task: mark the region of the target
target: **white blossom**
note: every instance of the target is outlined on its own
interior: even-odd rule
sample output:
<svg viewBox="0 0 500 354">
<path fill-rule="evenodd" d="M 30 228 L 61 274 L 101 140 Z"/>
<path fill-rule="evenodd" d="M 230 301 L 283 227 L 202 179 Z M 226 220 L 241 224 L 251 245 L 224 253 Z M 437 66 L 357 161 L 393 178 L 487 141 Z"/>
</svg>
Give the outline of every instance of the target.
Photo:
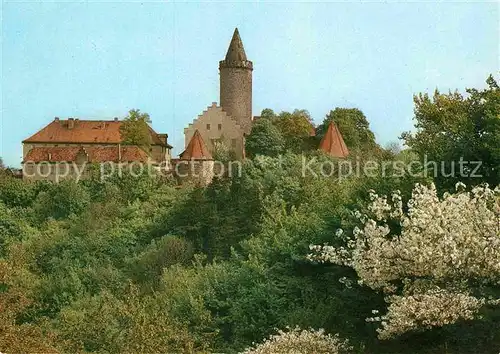
<svg viewBox="0 0 500 354">
<path fill-rule="evenodd" d="M 334 354 L 349 353 L 352 349 L 348 344 L 347 340 L 341 340 L 338 334 L 332 335 L 325 333 L 323 329 L 317 330 L 302 330 L 298 327 L 293 329 L 287 328 L 286 332 L 280 329 L 276 335 L 272 335 L 261 343 L 245 350 L 242 354 L 306 354 L 313 353 Z"/>
<path fill-rule="evenodd" d="M 391 296 L 387 314 L 383 318 L 382 326 L 378 330 L 379 334 L 379 338 L 384 339 L 399 335 L 411 330 L 441 326 L 453 323 L 460 319 L 468 320 L 473 319 L 480 307 L 484 304 L 484 300 L 462 293 L 454 293 L 441 289 L 436 289 L 425 293 L 406 296 Z"/>
<path fill-rule="evenodd" d="M 442 199 L 438 198 L 434 184 L 428 187 L 417 184 L 407 205 L 409 210 L 404 214 L 401 196 L 397 190 L 389 199 L 370 190 L 370 204 L 368 210 L 374 215 L 367 219 L 362 228 L 356 228 L 344 247 L 315 246 L 309 259 L 352 267 L 359 274 L 359 283 L 387 293 L 388 313 L 377 321 L 382 322 L 379 332 L 379 338 L 388 338 L 410 330 L 440 326 L 462 319 L 471 319 L 475 317 L 480 307 L 485 304 L 485 299 L 470 293 L 464 280 L 470 279 L 495 285 L 499 285 L 500 273 L 500 186 L 493 190 L 486 185 L 476 187 L 467 193 L 463 184 L 457 184 L 457 193 L 444 195 Z M 401 227 L 401 231 L 395 234 L 388 226 L 388 220 L 396 221 Z M 500 303 L 499 299 L 488 299 L 489 304 Z"/>
</svg>

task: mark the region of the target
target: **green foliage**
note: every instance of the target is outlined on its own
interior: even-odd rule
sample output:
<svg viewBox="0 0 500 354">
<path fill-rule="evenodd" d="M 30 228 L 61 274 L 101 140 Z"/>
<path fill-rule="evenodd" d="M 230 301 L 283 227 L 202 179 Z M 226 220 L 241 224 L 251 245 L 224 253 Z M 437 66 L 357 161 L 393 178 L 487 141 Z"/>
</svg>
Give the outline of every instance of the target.
<svg viewBox="0 0 500 354">
<path fill-rule="evenodd" d="M 154 296 L 142 296 L 136 286 L 130 286 L 125 292 L 124 297 L 118 297 L 105 291 L 96 296 L 83 298 L 61 312 L 58 321 L 58 335 L 66 344 L 61 348 L 65 351 L 74 352 L 80 351 L 121 353 L 126 352 L 173 352 L 194 353 L 205 349 L 204 343 L 195 343 L 188 331 L 187 327 L 175 322 L 171 317 L 167 309 L 161 306 L 161 302 L 156 300 Z"/>
<path fill-rule="evenodd" d="M 352 210 L 363 209 L 368 189 L 372 188 L 382 191 L 401 189 L 407 196 L 414 181 L 409 178 L 326 177 L 302 176 L 302 156 L 289 153 L 279 157 L 260 156 L 243 162 L 242 175 L 213 180 L 209 186 L 174 188 L 154 178 L 139 177 L 135 183 L 131 176 L 115 176 L 105 181 L 91 180 L 83 183 L 37 184 L 27 186 L 34 189 L 35 201 L 31 203 L 0 204 L 0 237 L 2 241 L 2 257 L 20 270 L 12 275 L 17 290 L 29 296 L 29 302 L 15 313 L 16 325 L 9 324 L 11 333 L 22 333 L 29 326 L 36 328 L 33 339 L 44 333 L 50 333 L 55 348 L 64 352 L 134 352 L 238 352 L 273 333 L 275 328 L 298 326 L 305 328 L 324 328 L 327 333 L 338 333 L 360 348 L 364 346 L 374 353 L 379 346 L 374 326 L 365 322 L 374 307 L 381 308 L 385 303 L 381 295 L 356 284 L 353 271 L 336 266 L 312 264 L 305 259 L 310 244 L 320 244 L 332 238 L 338 228 L 351 229 L 355 226 Z M 329 156 L 314 153 L 316 169 L 322 162 L 333 161 Z M 23 351 L 33 346 L 17 342 L 11 347 Z M 402 152 L 397 158 L 413 159 L 411 154 Z M 0 292 L 0 301 L 7 301 L 6 294 Z M 342 244 L 342 237 L 334 240 Z"/>
<path fill-rule="evenodd" d="M 314 130 L 311 116 L 307 110 L 300 110 L 296 109 L 292 113 L 284 111 L 276 115 L 272 109 L 264 109 L 261 114 L 261 117 L 254 126 L 258 129 L 250 135 L 250 146 L 246 145 L 251 157 L 260 154 L 274 156 L 278 155 L 281 151 L 287 151 L 296 153 L 300 153 L 311 149 L 311 135 Z M 278 130 L 277 132 L 266 122 L 271 122 Z M 262 137 L 266 141 L 259 141 Z"/>
<path fill-rule="evenodd" d="M 285 143 L 284 139 L 279 129 L 273 124 L 271 119 L 262 117 L 253 124 L 251 134 L 246 139 L 245 146 L 248 157 L 253 157 L 257 155 L 277 156 L 284 151 Z"/>
<path fill-rule="evenodd" d="M 309 147 L 309 139 L 314 129 L 311 117 L 308 111 L 304 110 L 296 110 L 291 113 L 287 112 L 281 112 L 273 121 L 280 131 L 285 141 L 285 146 L 286 150 L 297 153 L 299 153 L 305 150 Z"/>
<path fill-rule="evenodd" d="M 43 320 L 36 323 L 20 323 L 19 317 L 23 312 L 32 302 L 26 289 L 22 287 L 21 283 L 28 278 L 25 270 L 19 267 L 20 259 L 15 262 L 9 262 L 0 258 L 0 351 L 5 352 L 31 352 L 58 353 L 54 345 L 55 337 L 52 331 L 44 329 Z"/>
<path fill-rule="evenodd" d="M 414 96 L 415 108 L 415 118 L 417 131 L 415 133 L 407 132 L 402 135 L 404 142 L 424 160 L 437 162 L 438 170 L 434 177 L 438 186 L 450 190 L 459 180 L 469 184 L 476 184 L 486 181 L 492 185 L 500 184 L 500 90 L 496 81 L 491 75 L 487 80 L 488 87 L 483 90 L 467 89 L 468 96 L 464 96 L 457 91 L 442 95 L 437 89 L 432 98 L 427 94 L 421 94 Z M 482 164 L 474 174 L 483 176 L 480 178 L 471 176 L 472 170 L 464 170 L 464 175 L 460 176 L 458 164 L 461 158 L 465 161 L 478 161 Z M 447 176 L 455 165 L 455 176 Z M 443 164 L 445 172 L 443 176 L 441 164 Z M 467 168 L 475 169 L 475 165 Z"/>
<path fill-rule="evenodd" d="M 322 123 L 316 128 L 316 136 L 319 141 L 325 134 L 329 126 L 332 121 L 336 124 L 350 152 L 356 154 L 371 155 L 380 151 L 380 148 L 375 141 L 375 136 L 369 127 L 369 123 L 362 111 L 356 108 L 338 108 L 338 107 L 328 113 Z"/>
<path fill-rule="evenodd" d="M 97 177 L 78 183 L 28 183 L 9 177 L 0 179 L 0 351 L 5 352 L 197 352 L 238 352 L 264 340 L 278 328 L 292 327 L 323 329 L 329 334 L 338 333 L 362 353 L 400 353 L 485 352 L 499 342 L 498 313 L 485 313 L 486 323 L 469 322 L 385 342 L 377 340 L 376 325 L 365 321 L 374 308 L 383 309 L 386 303 L 382 294 L 358 283 L 355 273 L 348 267 L 313 263 L 306 258 L 311 244 L 345 245 L 345 235 L 336 235 L 337 229 L 352 230 L 357 225 L 354 210 L 366 211 L 368 192 L 371 188 L 383 195 L 398 189 L 407 201 L 415 182 L 428 182 L 424 177 L 391 176 L 393 166 L 388 166 L 387 175 L 340 177 L 303 174 L 303 159 L 312 160 L 311 169 L 318 171 L 322 164 L 355 163 L 357 155 L 341 161 L 311 150 L 309 115 L 303 111 L 275 113 L 266 108 L 247 142 L 253 158 L 242 161 L 242 174 L 217 178 L 208 186 L 177 186 L 166 180 L 148 176 L 114 175 L 103 181 Z M 450 95 L 419 99 L 416 111 L 419 121 L 417 133 L 406 137 L 411 149 L 381 154 L 362 112 L 352 109 L 335 109 L 318 129 L 318 136 L 331 118 L 336 121 L 350 149 L 361 154 L 362 160 L 407 164 L 419 159 L 427 148 L 432 155 L 454 160 L 463 145 L 486 162 L 483 181 L 495 181 L 498 146 L 498 89 L 490 79 L 490 88 L 482 91 L 471 90 L 468 99 Z M 132 121 L 147 121 L 137 110 Z M 498 288 L 484 289 L 498 298 Z M 275 133 L 283 138 L 283 148 L 278 143 Z"/>
<path fill-rule="evenodd" d="M 224 179 L 218 179 L 206 188 L 198 188 L 188 191 L 184 202 L 176 205 L 168 218 L 156 233 L 182 235 L 192 243 L 196 252 L 205 252 L 210 258 L 219 257 L 228 258 L 231 247 L 237 247 L 240 241 L 259 229 L 259 222 L 261 215 L 261 193 L 256 189 L 252 180 L 244 173 L 242 178 L 237 177 Z"/>
<path fill-rule="evenodd" d="M 193 255 L 193 247 L 189 242 L 182 238 L 171 236 L 166 236 L 159 239 L 155 239 L 133 262 L 133 270 L 134 278 L 139 282 L 144 282 L 148 281 L 156 284 L 164 269 L 176 264 L 189 265 Z"/>
<path fill-rule="evenodd" d="M 269 119 L 276 118 L 276 114 L 275 113 L 272 109 L 266 108 L 261 111 L 260 119 L 261 118 L 265 118 Z"/>
<path fill-rule="evenodd" d="M 128 115 L 122 122 L 120 127 L 120 131 L 122 142 L 129 145 L 135 145 L 141 147 L 147 151 L 151 144 L 152 143 L 150 129 L 149 125 L 151 121 L 149 114 L 145 113 L 141 113 L 139 109 L 131 109 Z"/>
<path fill-rule="evenodd" d="M 235 152 L 231 149 L 230 145 L 230 141 L 226 140 L 223 134 L 220 138 L 215 140 L 213 149 L 212 156 L 215 160 L 220 162 L 225 163 L 236 160 Z"/>
<path fill-rule="evenodd" d="M 90 197 L 87 191 L 79 184 L 71 180 L 67 180 L 60 183 L 48 185 L 46 189 L 40 192 L 37 196 L 34 202 L 34 209 L 42 221 L 50 217 L 57 219 L 65 218 L 71 215 L 77 215 L 83 212 L 90 202 Z"/>
<path fill-rule="evenodd" d="M 10 207 L 28 207 L 32 205 L 33 201 L 38 193 L 40 189 L 42 189 L 44 184 L 40 183 L 30 184 L 26 183 L 19 179 L 8 176 L 4 178 L 0 178 L 0 201 L 6 205 Z"/>
<path fill-rule="evenodd" d="M 0 201 L 0 257 L 7 255 L 8 251 L 10 245 L 14 245 L 19 242 L 27 239 L 31 237 L 35 237 L 39 236 L 36 228 L 31 227 L 29 223 L 26 219 L 26 214 L 22 209 L 8 208 Z"/>
</svg>

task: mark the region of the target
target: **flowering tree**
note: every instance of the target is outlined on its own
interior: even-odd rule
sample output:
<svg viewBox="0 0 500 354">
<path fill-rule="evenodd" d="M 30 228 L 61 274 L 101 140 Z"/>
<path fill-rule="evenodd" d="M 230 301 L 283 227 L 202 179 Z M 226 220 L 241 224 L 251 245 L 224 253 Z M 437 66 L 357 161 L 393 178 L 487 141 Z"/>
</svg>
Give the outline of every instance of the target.
<svg viewBox="0 0 500 354">
<path fill-rule="evenodd" d="M 244 351 L 243 354 L 291 354 L 312 353 L 335 354 L 348 353 L 351 349 L 348 344 L 347 340 L 341 340 L 337 334 L 333 336 L 329 334 L 325 334 L 323 330 L 302 330 L 298 327 L 285 331 L 279 330 L 276 335 L 272 335 L 262 343 L 255 346 Z"/>
<path fill-rule="evenodd" d="M 458 321 L 478 318 L 481 307 L 500 305 L 500 300 L 491 295 L 500 283 L 500 186 L 493 190 L 486 185 L 474 188 L 471 192 L 465 191 L 465 185 L 458 183 L 456 194 L 445 194 L 442 199 L 438 198 L 434 184 L 429 187 L 417 184 L 405 212 L 399 191 L 390 198 L 370 192 L 370 217 L 357 212 L 357 216 L 363 223 L 362 228 L 355 228 L 352 237 L 348 237 L 346 246 L 339 247 L 327 246 L 311 246 L 312 254 L 308 257 L 313 260 L 352 267 L 360 278 L 359 283 L 384 292 L 388 305 L 387 314 L 366 319 L 382 323 L 378 330 L 380 339 L 387 339 L 409 331 L 444 326 Z M 373 312 L 376 316 L 380 310 L 374 308 Z"/>
</svg>

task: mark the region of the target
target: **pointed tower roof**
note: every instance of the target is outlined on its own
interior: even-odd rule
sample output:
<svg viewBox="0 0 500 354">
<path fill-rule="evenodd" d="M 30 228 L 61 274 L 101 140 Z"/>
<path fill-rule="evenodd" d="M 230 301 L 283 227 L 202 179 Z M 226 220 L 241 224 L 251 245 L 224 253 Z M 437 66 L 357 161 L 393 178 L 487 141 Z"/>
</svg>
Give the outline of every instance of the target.
<svg viewBox="0 0 500 354">
<path fill-rule="evenodd" d="M 238 28 L 235 28 L 227 53 L 225 59 L 227 61 L 246 61 L 247 59 L 243 44 L 239 34 Z"/>
<path fill-rule="evenodd" d="M 219 68 L 245 68 L 253 71 L 253 63 L 248 60 L 244 49 L 242 41 L 239 34 L 238 28 L 235 28 L 229 47 L 224 60 L 219 61 Z"/>
<path fill-rule="evenodd" d="M 340 132 L 337 128 L 334 122 L 332 121 L 329 126 L 326 133 L 322 139 L 320 143 L 319 148 L 328 154 L 334 157 L 338 157 L 342 158 L 347 156 L 349 153 L 342 136 Z"/>
<path fill-rule="evenodd" d="M 201 135 L 197 129 L 193 135 L 185 150 L 180 154 L 180 160 L 189 160 L 193 159 L 198 160 L 209 160 L 213 159 L 210 153 L 203 140 Z"/>
</svg>

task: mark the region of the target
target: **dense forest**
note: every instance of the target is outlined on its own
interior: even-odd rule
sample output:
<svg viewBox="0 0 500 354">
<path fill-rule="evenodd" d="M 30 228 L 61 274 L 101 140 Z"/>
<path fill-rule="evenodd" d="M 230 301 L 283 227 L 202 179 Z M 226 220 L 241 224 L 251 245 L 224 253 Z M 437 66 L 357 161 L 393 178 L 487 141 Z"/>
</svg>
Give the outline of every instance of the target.
<svg viewBox="0 0 500 354">
<path fill-rule="evenodd" d="M 71 181 L 27 183 L 10 175 L 3 165 L 0 180 L 0 352 L 199 353 L 498 353 L 500 344 L 500 88 L 491 76 L 485 89 L 415 95 L 415 129 L 401 136 L 405 149 L 378 146 L 364 114 L 356 108 L 337 108 L 328 113 L 313 137 L 310 133 L 309 114 L 304 110 L 276 113 L 266 108 L 247 139 L 247 158 L 243 161 L 241 175 L 217 177 L 210 185 L 178 184 L 173 178 L 123 175 L 102 180 L 99 176 L 76 183 Z M 330 122 L 335 121 L 351 153 L 346 160 L 366 166 L 369 161 L 387 165 L 383 174 L 304 174 L 304 158 L 312 171 L 340 162 L 316 149 Z M 466 165 L 464 174 L 450 174 L 451 165 L 460 160 L 481 162 L 478 166 Z M 420 162 L 426 158 L 442 169 L 426 175 Z M 402 173 L 394 173 L 395 166 L 411 166 Z M 219 159 L 228 159 L 221 150 Z"/>
</svg>

